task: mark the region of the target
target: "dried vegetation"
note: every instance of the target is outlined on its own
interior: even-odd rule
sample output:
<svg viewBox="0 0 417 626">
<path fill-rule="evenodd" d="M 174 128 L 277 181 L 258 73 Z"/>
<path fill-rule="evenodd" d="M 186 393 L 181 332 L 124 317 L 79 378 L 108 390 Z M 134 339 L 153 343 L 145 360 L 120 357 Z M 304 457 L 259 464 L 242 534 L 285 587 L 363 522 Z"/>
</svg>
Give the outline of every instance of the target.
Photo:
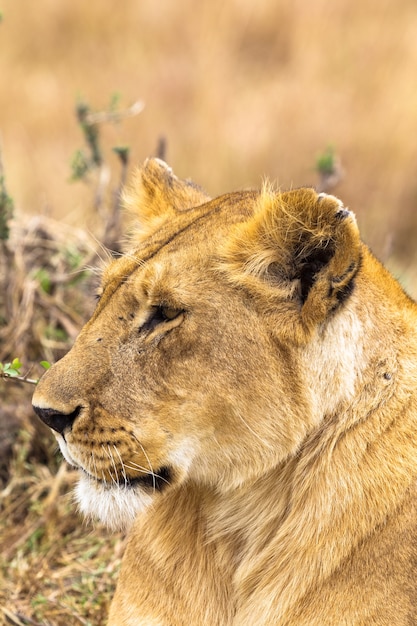
<svg viewBox="0 0 417 626">
<path fill-rule="evenodd" d="M 99 625 L 103 624 L 112 592 L 123 546 L 122 537 L 108 536 L 104 530 L 88 528 L 74 512 L 75 508 L 71 500 L 71 489 L 76 475 L 59 458 L 54 437 L 32 414 L 30 402 L 33 386 L 11 379 L 0 383 L 1 416 L 0 422 L 0 623 L 21 625 L 32 624 L 59 626 L 81 624 Z M 66 352 L 91 310 L 95 276 L 87 267 L 97 262 L 97 244 L 80 231 L 58 228 L 50 220 L 33 218 L 26 224 L 13 224 L 9 241 L 3 242 L 1 278 L 6 282 L 1 287 L 1 361 L 19 355 L 23 363 L 24 373 L 35 379 L 42 373 L 38 360 L 55 361 Z"/>
<path fill-rule="evenodd" d="M 116 535 L 108 536 L 103 528 L 89 529 L 74 512 L 75 508 L 71 500 L 71 489 L 76 476 L 59 457 L 53 435 L 33 415 L 31 408 L 32 383 L 43 373 L 39 361 L 55 362 L 67 352 L 93 307 L 97 268 L 105 256 L 111 256 L 120 238 L 120 188 L 124 181 L 127 164 L 128 150 L 119 151 L 121 169 L 119 185 L 110 194 L 102 171 L 107 167 L 102 158 L 95 162 L 89 160 L 89 154 L 100 154 L 98 124 L 108 119 L 103 113 L 99 119 L 83 120 L 87 153 L 83 175 L 95 179 L 94 194 L 96 207 L 103 219 L 101 243 L 81 230 L 58 224 L 46 217 L 35 217 L 25 220 L 13 219 L 13 203 L 6 190 L 3 175 L 0 203 L 3 228 L 0 233 L 0 363 L 18 356 L 22 363 L 22 376 L 10 380 L 0 379 L 0 512 L 0 624 L 59 626 L 81 624 L 99 625 L 104 623 L 123 549 L 123 537 Z"/>
</svg>

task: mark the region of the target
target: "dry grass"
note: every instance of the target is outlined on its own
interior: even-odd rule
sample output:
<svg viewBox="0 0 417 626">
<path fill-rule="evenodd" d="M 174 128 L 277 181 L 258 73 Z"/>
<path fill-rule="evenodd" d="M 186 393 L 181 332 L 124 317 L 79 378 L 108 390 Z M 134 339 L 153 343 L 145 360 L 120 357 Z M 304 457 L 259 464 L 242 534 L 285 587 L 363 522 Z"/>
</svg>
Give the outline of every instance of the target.
<svg viewBox="0 0 417 626">
<path fill-rule="evenodd" d="M 70 493 L 76 476 L 58 457 L 56 443 L 51 433 L 34 417 L 30 404 L 32 388 L 26 381 L 0 379 L 0 624 L 62 626 L 81 624 L 104 624 L 123 549 L 123 537 L 116 535 L 109 536 L 102 528 L 90 529 L 76 514 Z M 104 246 L 81 230 L 57 224 L 48 217 L 36 217 L 25 220 L 11 220 L 10 239 L 0 242 L 0 360 L 5 361 L 17 356 L 23 361 L 23 374 L 35 379 L 41 375 L 40 360 L 56 361 L 66 352 L 91 312 L 94 302 L 93 294 L 97 281 L 95 268 L 110 254 Z M 102 199 L 99 204 L 103 219 L 100 237 L 102 241 L 113 240 L 119 222 L 117 193 L 108 208 Z M 98 171 L 95 198 L 111 197 L 103 187 L 102 176 Z"/>
<path fill-rule="evenodd" d="M 108 244 L 118 230 L 105 228 L 114 217 L 111 192 L 126 174 L 109 147 L 119 144 L 131 146 L 132 164 L 155 152 L 160 136 L 167 137 L 167 158 L 180 176 L 191 177 L 214 195 L 238 187 L 259 186 L 264 175 L 285 187 L 316 183 L 315 158 L 329 144 L 335 146 L 346 174 L 335 190 L 356 213 L 367 241 L 394 270 L 411 293 L 417 295 L 416 126 L 417 93 L 413 86 L 417 55 L 417 14 L 414 0 L 351 3 L 345 0 L 283 3 L 270 0 L 203 0 L 198 6 L 191 0 L 157 3 L 152 0 L 125 0 L 122 11 L 117 0 L 27 3 L 22 0 L 5 0 L 2 7 L 0 71 L 5 87 L 0 98 L 2 154 L 9 191 L 18 208 L 9 248 L 0 253 L 0 360 L 19 355 L 32 378 L 40 375 L 39 359 L 55 360 L 65 353 L 93 306 L 94 273 L 84 271 L 87 266 L 96 266 L 103 252 L 88 232 Z M 75 513 L 70 494 L 75 475 L 59 462 L 53 437 L 32 417 L 29 385 L 0 381 L 0 624 L 55 626 L 103 625 L 124 546 L 123 537 L 87 526 Z M 123 107 L 143 98 L 146 106 L 141 115 L 103 129 L 103 148 L 109 169 L 102 169 L 101 181 L 108 175 L 110 186 L 100 190 L 102 208 L 110 207 L 110 213 L 96 212 L 97 186 L 69 183 L 71 157 L 83 141 L 73 113 L 78 94 L 99 109 L 105 108 L 114 92 L 121 92 Z"/>
<path fill-rule="evenodd" d="M 33 416 L 30 403 L 32 387 L 22 382 L 0 380 L 0 624 L 37 624 L 58 626 L 71 624 L 103 624 L 113 590 L 123 545 L 121 536 L 107 536 L 104 530 L 87 528 L 75 512 L 70 493 L 76 475 L 58 460 L 56 442 L 49 431 Z M 3 298 L 0 303 L 1 328 L 1 360 L 19 354 L 32 379 L 42 374 L 35 362 L 44 359 L 54 361 L 66 352 L 94 304 L 91 294 L 95 274 L 83 268 L 97 259 L 96 245 L 84 233 L 68 228 L 58 228 L 51 220 L 34 218 L 24 224 L 14 223 L 10 240 L 0 254 Z"/>
<path fill-rule="evenodd" d="M 2 521 L 0 529 L 2 550 L 0 564 L 0 623 L 21 625 L 32 624 L 62 626 L 81 624 L 96 626 L 104 623 L 118 570 L 123 549 L 123 539 L 116 535 L 109 536 L 100 528 L 89 530 L 74 513 L 74 507 L 69 494 L 75 478 L 74 472 L 68 470 L 65 464 L 58 466 L 51 454 L 48 466 L 30 458 L 32 443 L 27 432 L 23 430 L 15 440 L 13 460 L 10 469 L 12 478 L 0 494 Z"/>
</svg>

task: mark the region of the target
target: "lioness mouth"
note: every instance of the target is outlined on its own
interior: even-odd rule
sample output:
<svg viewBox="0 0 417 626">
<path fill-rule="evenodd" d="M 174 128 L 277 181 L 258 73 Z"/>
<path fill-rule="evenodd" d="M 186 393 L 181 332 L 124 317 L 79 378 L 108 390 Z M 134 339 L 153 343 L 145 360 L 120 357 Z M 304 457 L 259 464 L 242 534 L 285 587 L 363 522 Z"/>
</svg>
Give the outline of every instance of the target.
<svg viewBox="0 0 417 626">
<path fill-rule="evenodd" d="M 172 476 L 171 468 L 163 467 L 155 473 L 149 473 L 134 477 L 124 476 L 120 478 L 109 481 L 104 480 L 92 475 L 83 468 L 80 468 L 89 478 L 99 483 L 107 488 L 111 488 L 115 486 L 131 489 L 137 486 L 155 491 L 161 492 L 170 484 Z"/>
<path fill-rule="evenodd" d="M 170 484 L 172 476 L 172 472 L 170 468 L 166 467 L 163 467 L 155 473 L 144 474 L 143 476 L 127 479 L 127 487 L 134 487 L 135 485 L 139 485 L 142 487 L 151 488 L 152 490 L 161 492 L 166 487 Z"/>
</svg>

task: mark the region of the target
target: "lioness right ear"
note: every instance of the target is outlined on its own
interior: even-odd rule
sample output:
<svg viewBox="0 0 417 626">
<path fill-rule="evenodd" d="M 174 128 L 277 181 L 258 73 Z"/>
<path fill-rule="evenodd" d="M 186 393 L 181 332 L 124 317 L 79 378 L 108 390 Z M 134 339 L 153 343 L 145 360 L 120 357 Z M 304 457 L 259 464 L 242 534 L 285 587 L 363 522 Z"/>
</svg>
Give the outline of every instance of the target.
<svg viewBox="0 0 417 626">
<path fill-rule="evenodd" d="M 124 194 L 124 204 L 135 218 L 139 219 L 142 227 L 146 230 L 149 226 L 153 227 L 178 212 L 198 206 L 211 199 L 199 187 L 190 181 L 179 179 L 165 162 L 157 158 L 151 158 L 146 160 L 142 167 L 137 170 L 133 183 Z"/>
<path fill-rule="evenodd" d="M 349 297 L 353 289 L 355 277 L 360 267 L 362 246 L 354 215 L 334 196 L 319 194 L 312 189 L 305 188 L 279 193 L 266 189 L 261 194 L 252 219 L 240 225 L 227 244 L 223 255 L 230 279 L 256 293 L 271 314 L 277 316 L 276 326 L 292 335 L 297 342 L 304 342 L 316 327 L 326 321 Z"/>
</svg>

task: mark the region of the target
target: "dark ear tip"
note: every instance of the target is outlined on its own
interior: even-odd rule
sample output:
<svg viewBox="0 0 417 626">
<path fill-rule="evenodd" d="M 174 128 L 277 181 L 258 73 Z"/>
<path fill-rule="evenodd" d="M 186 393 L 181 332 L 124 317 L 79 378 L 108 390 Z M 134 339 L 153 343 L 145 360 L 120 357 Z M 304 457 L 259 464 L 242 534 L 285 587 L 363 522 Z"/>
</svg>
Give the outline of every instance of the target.
<svg viewBox="0 0 417 626">
<path fill-rule="evenodd" d="M 318 194 L 317 202 L 320 202 L 326 199 L 331 200 L 336 203 L 339 207 L 335 214 L 336 219 L 340 220 L 340 221 L 345 219 L 352 214 L 348 209 L 344 207 L 342 202 L 336 197 L 330 194 L 329 194 L 323 192 Z"/>
<path fill-rule="evenodd" d="M 340 220 L 346 219 L 351 214 L 349 210 L 345 208 L 341 208 L 338 212 L 337 210 L 336 217 L 339 221 Z"/>
</svg>

